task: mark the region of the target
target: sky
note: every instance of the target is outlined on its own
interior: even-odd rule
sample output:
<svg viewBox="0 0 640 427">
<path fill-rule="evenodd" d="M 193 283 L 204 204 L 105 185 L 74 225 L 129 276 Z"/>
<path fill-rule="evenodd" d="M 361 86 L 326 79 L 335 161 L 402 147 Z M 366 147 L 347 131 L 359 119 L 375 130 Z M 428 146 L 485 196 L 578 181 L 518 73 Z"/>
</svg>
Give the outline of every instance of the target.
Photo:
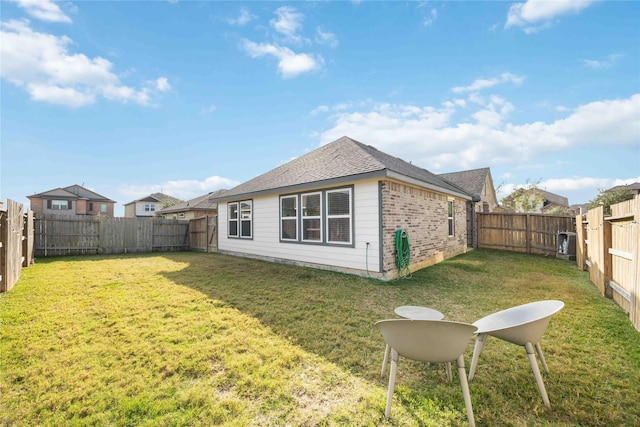
<svg viewBox="0 0 640 427">
<path fill-rule="evenodd" d="M 345 135 L 438 174 L 489 167 L 500 200 L 516 188 L 531 185 L 567 197 L 570 204 L 588 203 L 606 188 L 640 181 L 640 2 L 634 1 L 339 1 L 95 1 L 0 0 L 0 201 L 11 199 L 29 206 L 27 196 L 76 183 L 117 202 L 115 216 L 123 216 L 125 204 L 159 191 L 184 201 L 223 188 L 231 188 Z"/>
</svg>

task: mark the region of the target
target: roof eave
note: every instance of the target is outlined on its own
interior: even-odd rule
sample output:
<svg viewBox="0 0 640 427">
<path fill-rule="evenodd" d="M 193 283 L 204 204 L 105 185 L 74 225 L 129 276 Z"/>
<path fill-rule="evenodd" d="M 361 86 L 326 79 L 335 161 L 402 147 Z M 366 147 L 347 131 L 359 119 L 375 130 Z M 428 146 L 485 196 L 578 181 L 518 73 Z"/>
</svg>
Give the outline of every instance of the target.
<svg viewBox="0 0 640 427">
<path fill-rule="evenodd" d="M 435 185 L 391 171 L 387 169 L 380 170 L 356 175 L 346 176 L 324 180 L 298 184 L 294 185 L 243 193 L 227 195 L 217 198 L 217 201 L 222 202 L 245 199 L 277 193 L 279 194 L 296 192 L 312 188 L 334 186 L 350 182 L 368 179 L 387 177 L 432 190 L 462 198 L 466 200 L 472 200 L 472 196 L 467 194 Z"/>
</svg>

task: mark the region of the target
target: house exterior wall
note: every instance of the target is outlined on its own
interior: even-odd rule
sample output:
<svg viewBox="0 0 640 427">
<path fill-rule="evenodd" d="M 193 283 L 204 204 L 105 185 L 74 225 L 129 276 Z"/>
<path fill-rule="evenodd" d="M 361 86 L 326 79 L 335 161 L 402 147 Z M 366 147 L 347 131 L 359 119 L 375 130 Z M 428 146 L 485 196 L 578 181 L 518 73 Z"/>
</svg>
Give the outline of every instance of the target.
<svg viewBox="0 0 640 427">
<path fill-rule="evenodd" d="M 183 219 L 188 220 L 200 217 L 207 216 L 214 216 L 217 214 L 215 210 L 190 210 L 182 212 L 174 212 L 163 214 L 163 217 L 167 219 Z"/>
<path fill-rule="evenodd" d="M 353 186 L 354 245 L 348 247 L 280 242 L 279 194 L 252 198 L 253 206 L 253 239 L 228 238 L 228 217 L 227 202 L 219 202 L 219 221 L 218 248 L 221 253 L 244 256 L 344 272 L 383 279 L 394 279 L 398 277 L 395 254 L 395 234 L 398 229 L 406 229 L 409 234 L 411 253 L 411 272 L 423 268 L 467 251 L 467 231 L 468 205 L 465 199 L 453 197 L 442 193 L 393 181 L 368 180 L 361 182 L 345 183 Z M 448 200 L 454 200 L 454 236 L 448 236 Z"/>
<path fill-rule="evenodd" d="M 88 213 L 87 211 L 88 207 L 87 200 L 85 199 L 80 199 L 75 201 L 76 208 L 74 212 L 78 215 L 84 215 Z"/>
<path fill-rule="evenodd" d="M 71 200 L 72 204 L 71 209 L 61 210 L 47 208 L 47 199 L 36 197 L 30 197 L 30 210 L 32 210 L 36 216 L 49 215 L 98 215 L 102 216 L 113 217 L 115 204 L 114 202 L 92 201 L 83 199 L 75 200 Z M 106 212 L 102 212 L 101 207 L 102 205 L 106 205 Z M 49 200 L 53 200 L 56 198 L 52 198 Z"/>
<path fill-rule="evenodd" d="M 151 217 L 155 216 L 156 212 L 162 209 L 162 203 L 146 202 L 136 202 L 125 205 L 125 210 L 124 217 Z M 151 212 L 145 210 L 145 204 L 155 205 L 155 211 Z"/>
<path fill-rule="evenodd" d="M 395 232 L 400 229 L 408 230 L 411 260 L 410 270 L 414 271 L 436 263 L 467 251 L 467 207 L 466 200 L 430 190 L 392 181 L 382 181 L 381 186 L 382 209 L 383 215 L 382 225 L 383 245 L 383 265 L 384 271 L 389 272 L 388 276 L 393 278 L 393 272 L 397 270 L 395 263 Z M 448 236 L 448 202 L 451 198 L 454 202 L 454 236 Z"/>
<path fill-rule="evenodd" d="M 227 202 L 219 202 L 218 207 L 219 222 L 218 246 L 219 252 L 257 258 L 346 272 L 363 275 L 370 274 L 374 277 L 380 273 L 380 254 L 379 193 L 377 180 L 345 183 L 334 189 L 352 185 L 354 225 L 354 246 L 344 246 L 280 242 L 279 194 L 252 198 L 253 204 L 253 239 L 228 238 L 228 217 Z"/>
</svg>

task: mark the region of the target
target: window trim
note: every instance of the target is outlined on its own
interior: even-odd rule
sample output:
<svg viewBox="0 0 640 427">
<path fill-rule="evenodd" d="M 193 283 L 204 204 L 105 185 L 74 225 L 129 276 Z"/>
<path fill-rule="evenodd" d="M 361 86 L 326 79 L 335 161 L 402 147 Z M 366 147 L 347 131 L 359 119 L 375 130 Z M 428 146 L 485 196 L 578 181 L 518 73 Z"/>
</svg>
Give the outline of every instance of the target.
<svg viewBox="0 0 640 427">
<path fill-rule="evenodd" d="M 353 192 L 351 187 L 339 188 L 325 191 L 325 198 L 326 202 L 327 210 L 325 218 L 326 222 L 326 239 L 327 243 L 337 245 L 353 245 Z M 330 193 L 335 193 L 344 192 L 345 190 L 348 192 L 349 198 L 349 213 L 346 215 L 342 214 L 338 215 L 329 215 L 329 203 L 328 199 Z M 348 217 L 349 221 L 349 241 L 335 241 L 329 240 L 330 236 L 330 230 L 329 223 L 330 219 L 343 219 Z"/>
<path fill-rule="evenodd" d="M 48 204 L 48 209 L 55 210 L 72 210 L 72 201 L 70 200 L 56 199 L 51 199 L 49 203 Z"/>
<path fill-rule="evenodd" d="M 241 200 L 227 203 L 227 238 L 249 240 L 253 239 L 253 199 L 248 199 L 246 200 Z M 249 235 L 243 235 L 243 223 L 249 222 Z M 250 207 L 248 210 L 244 210 L 245 214 L 248 211 L 248 218 L 243 218 L 242 204 L 246 204 Z M 231 222 L 236 222 L 236 234 L 231 234 L 231 227 L 229 226 Z M 236 218 L 232 219 L 231 216 L 231 209 L 234 205 L 236 208 Z"/>
<path fill-rule="evenodd" d="M 447 202 L 447 217 L 448 233 L 448 237 L 452 237 L 455 236 L 455 200 L 453 199 L 448 199 Z"/>
<path fill-rule="evenodd" d="M 299 211 L 298 207 L 299 203 L 299 195 L 281 195 L 279 198 L 279 240 L 287 242 L 297 242 L 299 238 L 299 223 L 298 221 Z M 295 216 L 291 217 L 283 217 L 283 208 L 282 204 L 284 199 L 293 199 L 295 203 L 294 208 Z M 284 238 L 283 235 L 284 230 L 283 225 L 283 221 L 295 221 L 295 238 Z"/>
<path fill-rule="evenodd" d="M 324 238 L 323 215 L 324 209 L 323 196 L 322 191 L 316 191 L 312 192 L 306 193 L 301 193 L 299 196 L 301 202 L 300 223 L 301 230 L 300 237 L 300 242 L 311 243 L 324 243 Z M 302 201 L 305 196 L 313 196 L 318 195 L 320 204 L 319 211 L 319 215 L 309 216 L 305 216 L 305 207 L 301 205 L 303 204 Z M 319 229 L 317 230 L 319 233 L 319 239 L 305 239 L 305 223 L 304 225 L 305 219 L 310 220 L 319 220 Z"/>
<path fill-rule="evenodd" d="M 335 187 L 303 192 L 283 194 L 279 196 L 279 216 L 278 214 L 280 228 L 279 237 L 279 242 L 284 243 L 311 245 L 333 246 L 346 247 L 355 247 L 355 242 L 354 197 L 354 186 L 345 186 Z M 301 206 L 302 196 L 311 195 L 314 194 L 320 194 L 321 211 L 320 220 L 321 236 L 320 240 L 315 240 L 303 239 L 302 227 L 303 209 L 300 208 L 296 214 L 298 230 L 296 240 L 288 239 L 282 239 L 282 205 L 281 200 L 286 197 L 295 197 L 297 200 L 297 207 Z M 329 193 L 336 192 L 343 192 L 347 191 L 349 195 L 349 215 L 342 215 L 341 218 L 349 218 L 349 241 L 329 241 L 328 214 L 328 205 L 327 198 Z M 338 216 L 332 216 L 334 219 Z"/>
</svg>

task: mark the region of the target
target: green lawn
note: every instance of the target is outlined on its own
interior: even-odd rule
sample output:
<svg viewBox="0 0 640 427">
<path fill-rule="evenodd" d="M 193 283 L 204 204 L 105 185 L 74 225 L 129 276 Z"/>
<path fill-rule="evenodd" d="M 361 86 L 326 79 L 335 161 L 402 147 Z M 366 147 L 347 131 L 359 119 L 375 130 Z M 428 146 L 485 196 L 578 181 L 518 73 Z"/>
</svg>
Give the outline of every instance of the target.
<svg viewBox="0 0 640 427">
<path fill-rule="evenodd" d="M 443 426 L 466 425 L 466 413 L 457 377 L 449 384 L 443 367 L 401 360 L 391 419 L 384 419 L 387 381 L 378 377 L 385 345 L 374 323 L 380 319 L 394 317 L 393 310 L 398 305 L 426 305 L 444 312 L 445 319 L 472 322 L 483 316 L 511 306 L 542 299 L 563 299 L 566 307 L 553 318 L 541 343 L 551 373 L 542 373 L 553 408 L 544 407 L 523 348 L 490 338 L 469 387 L 478 426 L 623 426 L 638 425 L 640 413 L 640 333 L 634 330 L 623 311 L 611 301 L 601 297 L 584 272 L 570 262 L 499 251 L 477 250 L 414 273 L 411 278 L 387 283 L 341 274 L 213 254 L 180 253 L 127 256 L 94 256 L 42 259 L 24 271 L 14 289 L 0 297 L 0 424 L 14 426 L 52 425 L 143 426 L 334 426 L 352 425 Z M 473 339 L 465 355 L 467 370 L 473 349 Z"/>
</svg>

